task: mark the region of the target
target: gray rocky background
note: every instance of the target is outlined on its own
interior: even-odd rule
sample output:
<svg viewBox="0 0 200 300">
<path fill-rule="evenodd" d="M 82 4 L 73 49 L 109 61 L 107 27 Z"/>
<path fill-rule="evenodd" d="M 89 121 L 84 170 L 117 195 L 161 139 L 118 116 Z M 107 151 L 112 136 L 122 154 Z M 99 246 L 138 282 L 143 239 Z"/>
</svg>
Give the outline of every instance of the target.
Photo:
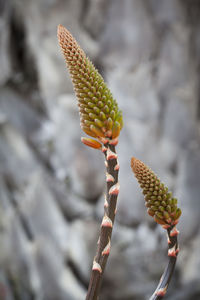
<svg viewBox="0 0 200 300">
<path fill-rule="evenodd" d="M 181 250 L 176 270 L 166 298 L 173 300 L 200 300 L 200 125 L 200 2 L 195 0 L 14 0 L 0 0 L 0 300 L 81 300 L 85 297 L 103 209 L 103 197 L 105 182 L 103 155 L 99 152 L 81 145 L 80 138 L 83 134 L 80 129 L 78 112 L 72 86 L 56 39 L 56 27 L 60 22 L 70 30 L 103 75 L 123 111 L 124 127 L 121 133 L 118 149 L 121 168 L 120 173 L 121 190 L 119 199 L 117 219 L 113 236 L 112 249 L 104 278 L 100 299 L 113 300 L 148 299 L 155 288 L 167 260 L 165 232 L 147 216 L 142 195 L 130 169 L 130 158 L 133 154 L 148 164 L 170 188 L 178 198 L 183 214 L 179 225 Z"/>
</svg>

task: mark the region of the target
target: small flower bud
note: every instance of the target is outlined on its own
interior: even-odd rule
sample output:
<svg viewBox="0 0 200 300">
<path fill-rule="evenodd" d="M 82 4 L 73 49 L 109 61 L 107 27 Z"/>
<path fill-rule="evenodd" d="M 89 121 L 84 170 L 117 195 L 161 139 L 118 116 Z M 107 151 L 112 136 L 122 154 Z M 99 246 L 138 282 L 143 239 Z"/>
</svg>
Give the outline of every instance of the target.
<svg viewBox="0 0 200 300">
<path fill-rule="evenodd" d="M 99 144 L 99 142 L 95 140 L 90 138 L 82 137 L 81 139 L 82 143 L 84 143 L 86 145 L 95 149 L 101 149 L 102 146 L 100 142 Z"/>
</svg>

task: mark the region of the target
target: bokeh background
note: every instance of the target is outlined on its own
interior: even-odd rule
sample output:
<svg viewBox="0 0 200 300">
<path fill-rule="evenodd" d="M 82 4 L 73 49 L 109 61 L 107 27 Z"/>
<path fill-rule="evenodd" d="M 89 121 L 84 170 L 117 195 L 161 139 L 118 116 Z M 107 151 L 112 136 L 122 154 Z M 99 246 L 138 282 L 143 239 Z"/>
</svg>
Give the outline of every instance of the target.
<svg viewBox="0 0 200 300">
<path fill-rule="evenodd" d="M 51 0 L 0 0 L 0 300 L 83 300 L 86 293 L 103 210 L 103 197 L 105 186 L 104 160 L 102 154 L 81 144 L 80 138 L 83 134 L 80 129 L 78 111 L 72 85 L 57 42 L 56 27 L 60 22 L 70 30 L 104 77 L 123 111 L 124 125 L 117 148 L 121 167 L 120 172 L 121 189 L 112 243 L 112 248 L 104 278 L 100 299 L 111 300 L 149 299 L 157 284 L 167 260 L 167 244 L 164 230 L 155 224 L 147 215 L 142 194 L 130 169 L 130 159 L 133 154 L 150 166 L 178 197 L 183 213 L 179 224 L 181 249 L 175 273 L 166 298 L 172 300 L 185 300 L 200 299 L 200 111 L 200 2 L 195 0 Z"/>
</svg>

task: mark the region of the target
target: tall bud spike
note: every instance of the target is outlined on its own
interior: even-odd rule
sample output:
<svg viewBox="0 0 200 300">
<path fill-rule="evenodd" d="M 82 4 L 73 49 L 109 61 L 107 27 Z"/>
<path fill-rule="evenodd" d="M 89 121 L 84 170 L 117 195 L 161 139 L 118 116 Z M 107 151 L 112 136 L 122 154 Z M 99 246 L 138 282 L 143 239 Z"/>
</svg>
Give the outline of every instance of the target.
<svg viewBox="0 0 200 300">
<path fill-rule="evenodd" d="M 148 212 L 154 219 L 158 223 L 162 225 L 167 225 L 171 226 L 177 224 L 180 216 L 181 212 L 180 208 L 177 208 L 177 199 L 172 197 L 172 194 L 168 192 L 168 188 L 164 184 L 160 182 L 160 180 L 151 169 L 138 159 L 132 156 L 131 163 L 131 167 L 134 174 L 140 185 L 143 190 L 143 194 L 145 195 L 146 207 L 148 207 Z"/>
<path fill-rule="evenodd" d="M 96 138 L 103 137 L 115 138 L 119 135 L 123 125 L 122 116 L 121 112 L 118 108 L 118 106 L 102 77 L 95 68 L 91 61 L 86 56 L 84 52 L 68 30 L 60 24 L 57 31 L 59 43 L 63 53 L 72 81 L 79 104 L 79 108 L 81 121 L 81 127 L 84 132 L 89 135 Z"/>
</svg>

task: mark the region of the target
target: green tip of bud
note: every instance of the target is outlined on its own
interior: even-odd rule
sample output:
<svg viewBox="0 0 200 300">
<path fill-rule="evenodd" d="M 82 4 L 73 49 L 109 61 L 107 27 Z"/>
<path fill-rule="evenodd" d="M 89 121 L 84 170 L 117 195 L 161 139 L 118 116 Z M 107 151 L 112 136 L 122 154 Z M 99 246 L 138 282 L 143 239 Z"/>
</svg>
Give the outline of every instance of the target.
<svg viewBox="0 0 200 300">
<path fill-rule="evenodd" d="M 113 125 L 113 121 L 111 117 L 108 117 L 106 124 L 107 126 L 106 125 L 107 131 L 111 130 Z"/>
<path fill-rule="evenodd" d="M 174 219 L 177 220 L 179 219 L 182 213 L 181 209 L 179 207 L 178 209 L 177 207 L 176 212 L 174 216 Z"/>
<path fill-rule="evenodd" d="M 112 129 L 112 137 L 115 138 L 119 136 L 121 128 L 120 123 L 117 121 L 115 121 L 113 126 Z"/>
</svg>

